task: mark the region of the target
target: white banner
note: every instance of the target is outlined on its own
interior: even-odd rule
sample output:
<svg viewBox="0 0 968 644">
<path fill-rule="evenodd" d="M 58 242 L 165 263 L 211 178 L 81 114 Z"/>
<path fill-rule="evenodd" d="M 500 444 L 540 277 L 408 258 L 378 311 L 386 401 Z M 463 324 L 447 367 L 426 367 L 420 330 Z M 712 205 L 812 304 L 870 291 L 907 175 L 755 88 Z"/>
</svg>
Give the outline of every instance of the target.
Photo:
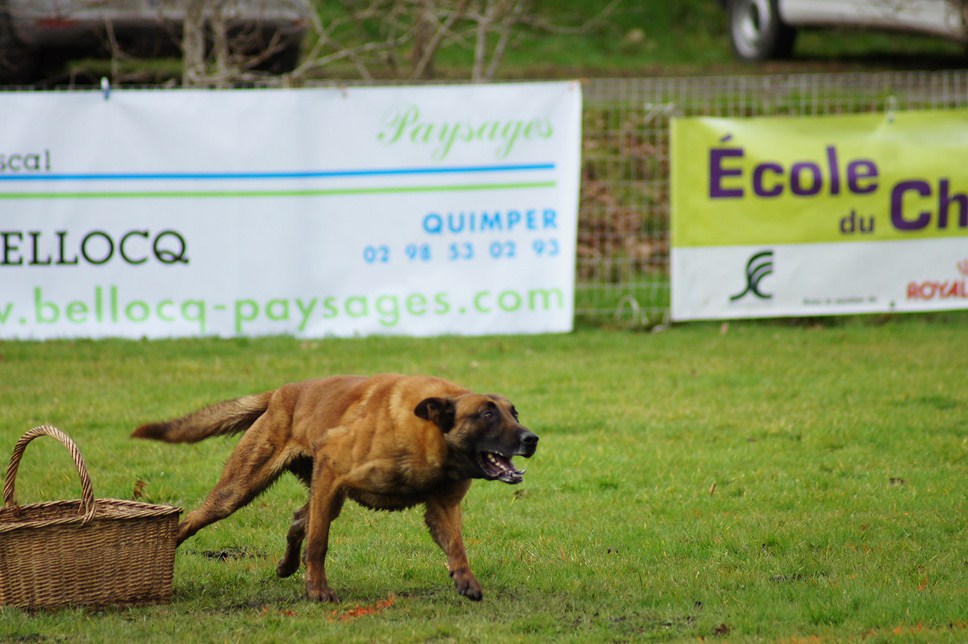
<svg viewBox="0 0 968 644">
<path fill-rule="evenodd" d="M 226 91 L 160 90 L 68 93 L 0 92 L 0 338 L 229 336 L 287 334 L 309 337 L 379 334 L 418 335 L 564 332 L 572 329 L 579 176 L 581 95 L 578 82 L 473 86 Z"/>
<path fill-rule="evenodd" d="M 968 307 L 968 245 L 961 239 L 934 239 L 918 241 L 857 242 L 850 244 L 794 244 L 767 246 L 734 246 L 673 249 L 670 266 L 679 284 L 689 284 L 688 294 L 673 292 L 673 319 L 715 319 L 776 317 L 781 312 L 794 312 L 801 316 L 898 312 L 924 312 Z"/>
</svg>

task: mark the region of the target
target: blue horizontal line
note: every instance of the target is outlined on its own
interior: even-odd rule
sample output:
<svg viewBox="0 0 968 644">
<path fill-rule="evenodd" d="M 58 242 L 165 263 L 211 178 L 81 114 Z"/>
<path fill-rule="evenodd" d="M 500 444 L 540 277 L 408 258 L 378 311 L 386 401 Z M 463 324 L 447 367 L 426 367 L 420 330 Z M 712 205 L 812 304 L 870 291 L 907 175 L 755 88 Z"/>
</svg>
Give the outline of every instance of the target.
<svg viewBox="0 0 968 644">
<path fill-rule="evenodd" d="M 554 163 L 528 164 L 401 168 L 316 171 L 255 172 L 142 173 L 78 173 L 20 174 L 16 175 L 0 174 L 0 181 L 64 181 L 68 180 L 83 181 L 196 180 L 202 181 L 215 180 L 260 180 L 305 179 L 360 177 L 459 174 L 502 172 L 520 172 L 552 170 L 556 167 Z"/>
</svg>

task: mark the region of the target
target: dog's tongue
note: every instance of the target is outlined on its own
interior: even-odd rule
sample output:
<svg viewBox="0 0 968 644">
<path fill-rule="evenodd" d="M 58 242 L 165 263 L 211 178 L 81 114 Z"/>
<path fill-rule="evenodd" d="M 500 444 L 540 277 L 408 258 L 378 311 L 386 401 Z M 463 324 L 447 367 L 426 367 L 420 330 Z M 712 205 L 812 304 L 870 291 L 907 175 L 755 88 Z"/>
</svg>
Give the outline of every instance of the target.
<svg viewBox="0 0 968 644">
<path fill-rule="evenodd" d="M 490 475 L 503 482 L 511 484 L 516 484 L 523 481 L 524 471 L 517 470 L 513 465 L 510 458 L 494 452 L 486 452 L 483 457 L 482 461 L 486 472 Z"/>
</svg>

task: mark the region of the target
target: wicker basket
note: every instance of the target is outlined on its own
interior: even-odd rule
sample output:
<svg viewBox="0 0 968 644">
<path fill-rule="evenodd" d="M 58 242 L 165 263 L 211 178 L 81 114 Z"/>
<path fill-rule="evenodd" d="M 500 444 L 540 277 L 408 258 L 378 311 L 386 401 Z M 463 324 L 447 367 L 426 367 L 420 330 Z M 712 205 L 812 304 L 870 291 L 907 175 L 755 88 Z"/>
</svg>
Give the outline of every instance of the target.
<svg viewBox="0 0 968 644">
<path fill-rule="evenodd" d="M 112 499 L 95 499 L 88 472 L 78 449 L 68 436 L 56 428 L 44 425 L 30 430 L 20 438 L 11 457 L 3 490 L 4 508 L 0 509 L 0 604 L 29 608 L 50 608 L 62 606 L 111 606 L 165 601 L 170 598 L 179 508 Z M 28 443 L 39 436 L 49 436 L 61 442 L 70 452 L 81 481 L 82 500 L 58 501 L 19 506 L 15 498 L 15 479 L 23 453 Z"/>
</svg>

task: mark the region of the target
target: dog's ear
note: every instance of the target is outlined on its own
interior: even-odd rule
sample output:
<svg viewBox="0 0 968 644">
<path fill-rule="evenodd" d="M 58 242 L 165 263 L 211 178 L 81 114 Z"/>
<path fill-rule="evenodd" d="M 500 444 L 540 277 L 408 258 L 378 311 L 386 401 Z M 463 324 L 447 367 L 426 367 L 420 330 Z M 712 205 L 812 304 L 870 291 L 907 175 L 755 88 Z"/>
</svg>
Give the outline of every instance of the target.
<svg viewBox="0 0 968 644">
<path fill-rule="evenodd" d="M 425 399 L 418 404 L 414 411 L 415 415 L 419 417 L 433 422 L 445 433 L 449 431 L 454 425 L 456 410 L 456 406 L 454 401 L 450 399 L 437 397 L 431 397 Z"/>
</svg>

